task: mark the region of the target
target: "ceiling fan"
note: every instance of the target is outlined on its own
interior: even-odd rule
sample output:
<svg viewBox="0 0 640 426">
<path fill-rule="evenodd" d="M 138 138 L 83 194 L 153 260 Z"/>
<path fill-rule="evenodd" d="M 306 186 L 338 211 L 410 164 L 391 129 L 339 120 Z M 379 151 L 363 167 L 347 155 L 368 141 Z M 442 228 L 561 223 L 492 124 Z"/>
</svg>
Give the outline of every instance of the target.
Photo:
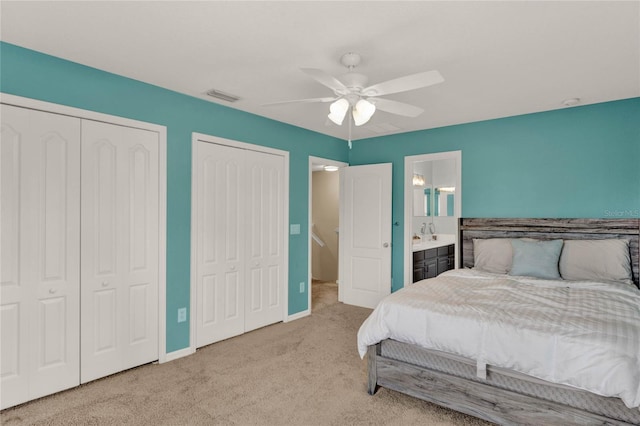
<svg viewBox="0 0 640 426">
<path fill-rule="evenodd" d="M 319 69 L 309 68 L 301 68 L 302 71 L 323 85 L 333 90 L 335 96 L 275 102 L 265 105 L 274 105 L 292 103 L 312 103 L 319 102 L 324 103 L 331 102 L 328 118 L 337 125 L 341 125 L 350 109 L 353 119 L 353 123 L 357 126 L 367 123 L 376 111 L 379 110 L 402 116 L 415 117 L 425 111 L 417 106 L 379 97 L 386 95 L 413 90 L 441 83 L 445 80 L 438 71 L 434 70 L 409 75 L 369 86 L 367 76 L 354 72 L 354 68 L 361 63 L 361 55 L 350 51 L 341 57 L 341 63 L 348 68 L 348 72 L 336 78 Z"/>
</svg>

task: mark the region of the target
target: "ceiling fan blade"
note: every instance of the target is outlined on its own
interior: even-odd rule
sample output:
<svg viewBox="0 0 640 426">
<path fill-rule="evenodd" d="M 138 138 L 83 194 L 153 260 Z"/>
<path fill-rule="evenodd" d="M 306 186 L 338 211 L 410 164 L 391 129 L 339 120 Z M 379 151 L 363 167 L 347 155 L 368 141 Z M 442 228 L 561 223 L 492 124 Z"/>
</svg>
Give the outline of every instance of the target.
<svg viewBox="0 0 640 426">
<path fill-rule="evenodd" d="M 260 106 L 271 106 L 287 104 L 294 103 L 314 103 L 319 102 L 324 103 L 333 101 L 339 98 L 336 97 L 324 97 L 320 98 L 313 98 L 294 100 L 279 101 L 270 103 L 263 104 Z"/>
<path fill-rule="evenodd" d="M 436 70 L 418 73 L 390 80 L 370 86 L 362 90 L 362 94 L 369 96 L 379 96 L 407 91 L 422 88 L 443 82 L 445 80 L 440 73 Z"/>
<path fill-rule="evenodd" d="M 349 92 L 349 90 L 344 84 L 334 77 L 319 69 L 309 68 L 300 68 L 303 72 L 310 76 L 323 85 L 331 89 L 335 92 L 341 94 L 345 94 Z"/>
<path fill-rule="evenodd" d="M 368 101 L 372 102 L 376 107 L 376 109 L 398 115 L 410 117 L 415 117 L 419 115 L 425 111 L 423 109 L 412 105 L 400 102 L 387 99 L 379 98 L 368 98 Z"/>
</svg>

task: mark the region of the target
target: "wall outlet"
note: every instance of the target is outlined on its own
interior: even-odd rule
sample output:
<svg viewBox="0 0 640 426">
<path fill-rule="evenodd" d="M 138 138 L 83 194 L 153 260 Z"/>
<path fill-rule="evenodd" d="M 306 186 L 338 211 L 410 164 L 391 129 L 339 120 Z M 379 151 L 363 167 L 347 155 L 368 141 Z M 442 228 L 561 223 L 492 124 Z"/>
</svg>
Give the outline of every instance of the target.
<svg viewBox="0 0 640 426">
<path fill-rule="evenodd" d="M 185 307 L 178 309 L 177 317 L 177 321 L 178 323 L 185 322 L 186 320 L 187 315 L 187 311 L 186 307 Z"/>
<path fill-rule="evenodd" d="M 304 293 L 305 289 L 305 282 L 300 282 L 299 287 L 300 285 L 300 293 Z"/>
</svg>

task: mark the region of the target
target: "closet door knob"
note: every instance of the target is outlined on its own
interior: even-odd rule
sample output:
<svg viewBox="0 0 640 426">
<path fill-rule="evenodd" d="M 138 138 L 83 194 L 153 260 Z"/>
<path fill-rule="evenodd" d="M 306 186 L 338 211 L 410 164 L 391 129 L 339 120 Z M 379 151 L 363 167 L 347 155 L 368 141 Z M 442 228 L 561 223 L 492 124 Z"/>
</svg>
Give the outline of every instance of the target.
<svg viewBox="0 0 640 426">
<path fill-rule="evenodd" d="M 384 249 L 385 248 L 389 247 L 389 244 L 385 242 L 383 245 Z"/>
<path fill-rule="evenodd" d="M 230 268 L 231 270 L 235 270 L 235 266 L 232 265 Z"/>
<path fill-rule="evenodd" d="M 49 289 L 49 292 L 50 294 L 54 294 L 58 291 L 54 288 L 50 288 L 52 289 Z"/>
<path fill-rule="evenodd" d="M 102 283 L 102 287 L 107 287 L 109 285 L 108 281 L 103 281 Z"/>
</svg>

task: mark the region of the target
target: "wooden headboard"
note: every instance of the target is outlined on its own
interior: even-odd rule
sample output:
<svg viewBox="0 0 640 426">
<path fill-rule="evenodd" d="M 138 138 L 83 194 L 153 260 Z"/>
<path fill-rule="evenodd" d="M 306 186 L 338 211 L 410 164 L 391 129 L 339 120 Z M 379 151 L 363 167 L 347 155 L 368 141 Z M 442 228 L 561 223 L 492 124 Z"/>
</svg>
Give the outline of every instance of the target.
<svg viewBox="0 0 640 426">
<path fill-rule="evenodd" d="M 636 286 L 640 287 L 640 219 L 531 219 L 519 218 L 515 219 L 495 218 L 461 218 L 459 222 L 461 267 L 471 268 L 474 264 L 473 243 L 473 238 L 522 238 L 578 240 L 619 238 L 629 240 L 633 279 Z"/>
</svg>

